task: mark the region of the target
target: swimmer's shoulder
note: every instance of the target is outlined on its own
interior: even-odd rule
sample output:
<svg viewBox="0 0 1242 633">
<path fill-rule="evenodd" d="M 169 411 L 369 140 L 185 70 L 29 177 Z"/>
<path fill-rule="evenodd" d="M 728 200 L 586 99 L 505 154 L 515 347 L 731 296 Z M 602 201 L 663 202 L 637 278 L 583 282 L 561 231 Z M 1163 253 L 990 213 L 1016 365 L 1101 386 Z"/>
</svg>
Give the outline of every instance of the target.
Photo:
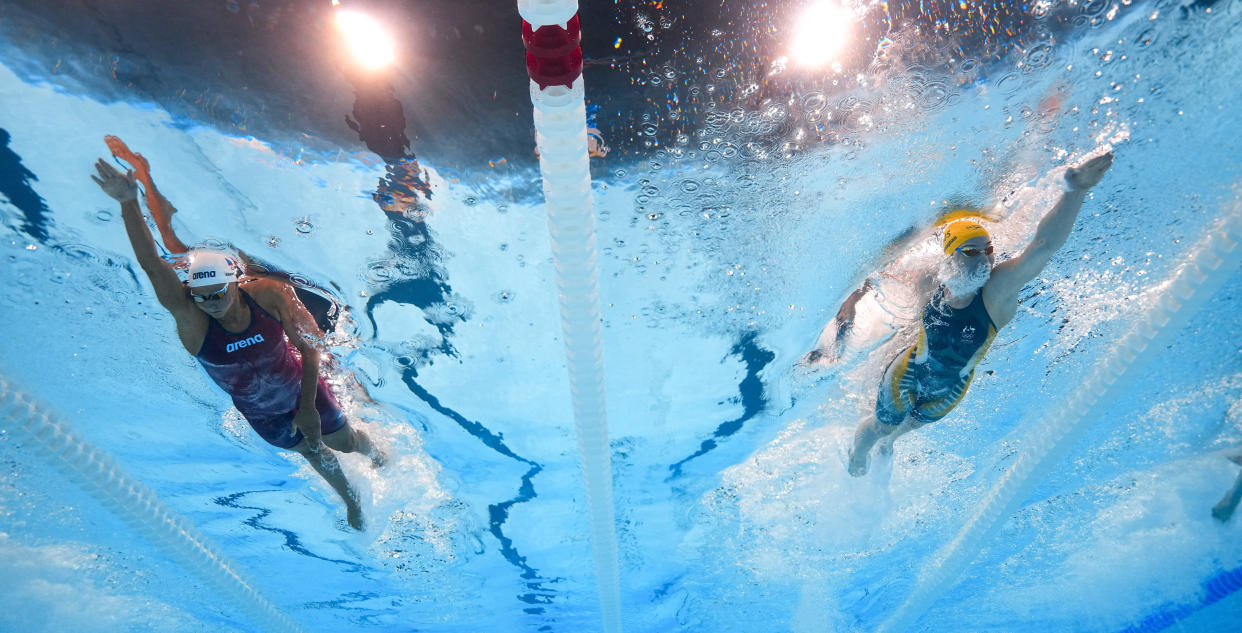
<svg viewBox="0 0 1242 633">
<path fill-rule="evenodd" d="M 268 277 L 248 277 L 239 282 L 239 287 L 252 297 L 258 305 L 270 314 L 282 319 L 286 311 L 286 307 L 290 296 L 294 296 L 291 285 Z"/>
</svg>

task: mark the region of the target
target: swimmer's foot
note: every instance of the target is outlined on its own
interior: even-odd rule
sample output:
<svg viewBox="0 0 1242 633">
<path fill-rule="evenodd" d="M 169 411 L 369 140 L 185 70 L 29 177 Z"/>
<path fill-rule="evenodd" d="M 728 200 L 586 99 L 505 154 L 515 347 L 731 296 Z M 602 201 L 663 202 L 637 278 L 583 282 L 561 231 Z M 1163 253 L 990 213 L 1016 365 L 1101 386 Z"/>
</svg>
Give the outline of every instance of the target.
<svg viewBox="0 0 1242 633">
<path fill-rule="evenodd" d="M 347 502 L 347 521 L 352 528 L 359 531 L 363 531 L 364 527 L 364 519 L 361 507 L 357 502 Z"/>
<path fill-rule="evenodd" d="M 887 457 L 891 457 L 893 453 L 894 438 L 890 435 L 879 440 L 876 445 L 876 450 L 879 455 Z"/>
<path fill-rule="evenodd" d="M 1236 504 L 1230 504 L 1231 499 L 1227 497 L 1213 507 L 1211 512 L 1213 517 L 1220 522 L 1226 522 L 1230 519 L 1236 508 Z"/>
<path fill-rule="evenodd" d="M 851 476 L 858 477 L 866 475 L 868 470 L 869 464 L 868 454 L 864 453 L 860 455 L 856 453 L 855 449 L 852 447 L 849 452 L 849 458 L 848 471 Z"/>
<path fill-rule="evenodd" d="M 375 447 L 370 456 L 372 463 L 372 468 L 377 469 L 384 467 L 388 462 L 388 457 L 386 453 L 378 447 Z"/>
<path fill-rule="evenodd" d="M 1231 454 L 1226 455 L 1226 459 L 1238 465 L 1242 465 L 1242 449 L 1241 449 Z"/>
<path fill-rule="evenodd" d="M 149 163 L 142 155 L 134 152 L 118 137 L 108 134 L 104 139 L 106 144 L 113 155 L 130 164 L 135 173 L 135 177 L 146 186 L 150 186 L 151 181 Z"/>
</svg>

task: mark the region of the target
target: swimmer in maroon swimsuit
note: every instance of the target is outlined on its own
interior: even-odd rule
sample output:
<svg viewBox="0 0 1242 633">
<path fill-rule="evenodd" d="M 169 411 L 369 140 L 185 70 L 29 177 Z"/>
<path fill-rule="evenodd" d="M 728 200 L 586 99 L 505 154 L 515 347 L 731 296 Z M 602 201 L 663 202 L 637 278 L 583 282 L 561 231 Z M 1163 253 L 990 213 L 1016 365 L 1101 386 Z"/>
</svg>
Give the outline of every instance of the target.
<svg viewBox="0 0 1242 633">
<path fill-rule="evenodd" d="M 330 388 L 319 375 L 321 355 L 306 335 L 318 335 L 318 328 L 291 286 L 273 279 L 243 277 L 237 262 L 222 252 L 203 250 L 192 252 L 188 281 L 184 285 L 171 265 L 158 255 L 155 242 L 143 220 L 133 171 L 124 175 L 102 159 L 95 164 L 99 175 L 91 177 L 109 196 L 120 202 L 123 221 L 136 257 L 153 285 L 158 300 L 174 317 L 180 342 L 200 363 L 216 384 L 231 396 L 235 406 L 263 439 L 274 446 L 299 452 L 345 501 L 349 525 L 362 530 L 363 518 L 356 490 L 349 484 L 332 450 L 348 453 L 358 451 L 371 457 L 373 466 L 382 466 L 385 458 L 363 431 L 350 427 Z"/>
</svg>

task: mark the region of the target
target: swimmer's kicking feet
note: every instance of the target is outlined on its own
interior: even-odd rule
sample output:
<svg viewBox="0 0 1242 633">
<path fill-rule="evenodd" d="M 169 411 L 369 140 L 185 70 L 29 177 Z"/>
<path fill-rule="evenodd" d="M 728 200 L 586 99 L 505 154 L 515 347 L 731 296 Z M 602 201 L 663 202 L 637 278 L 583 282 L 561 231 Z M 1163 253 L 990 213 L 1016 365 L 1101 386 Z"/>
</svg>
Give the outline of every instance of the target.
<svg viewBox="0 0 1242 633">
<path fill-rule="evenodd" d="M 1211 512 L 1213 517 L 1220 522 L 1225 522 L 1230 519 L 1242 499 L 1242 471 L 1240 471 L 1233 485 L 1213 508 Z M 1226 458 L 1242 467 L 1242 447 L 1227 456 Z"/>
<path fill-rule="evenodd" d="M 173 316 L 179 341 L 220 388 L 231 397 L 234 406 L 261 437 L 273 446 L 300 453 L 345 502 L 349 524 L 360 531 L 363 527 L 363 513 L 356 489 L 347 481 L 334 452 L 359 452 L 369 456 L 374 467 L 383 466 L 386 458 L 363 430 L 352 427 L 343 413 L 329 384 L 319 375 L 323 354 L 317 341 L 323 335 L 290 285 L 273 279 L 246 276 L 238 261 L 222 252 L 200 249 L 190 253 L 189 278 L 183 285 L 172 265 L 160 257 L 153 237 L 145 225 L 138 201 L 136 177 L 132 171 L 124 175 L 101 158 L 92 178 L 106 194 L 119 202 L 125 229 L 137 259 L 149 279 L 160 304 Z"/>
</svg>

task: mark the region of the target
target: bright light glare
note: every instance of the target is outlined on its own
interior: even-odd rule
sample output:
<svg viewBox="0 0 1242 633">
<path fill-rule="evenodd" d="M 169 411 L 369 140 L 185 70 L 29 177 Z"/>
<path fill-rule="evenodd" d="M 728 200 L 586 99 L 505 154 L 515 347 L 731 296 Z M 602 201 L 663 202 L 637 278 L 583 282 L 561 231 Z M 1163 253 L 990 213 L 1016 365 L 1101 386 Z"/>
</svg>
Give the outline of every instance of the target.
<svg viewBox="0 0 1242 633">
<path fill-rule="evenodd" d="M 370 69 L 375 70 L 392 63 L 395 58 L 395 48 L 393 40 L 377 21 L 369 16 L 352 11 L 340 10 L 337 14 L 338 25 L 345 37 L 348 46 L 360 63 Z"/>
<path fill-rule="evenodd" d="M 834 2 L 824 1 L 813 5 L 806 10 L 799 19 L 791 49 L 791 56 L 798 64 L 806 66 L 821 66 L 834 60 L 835 55 L 842 49 L 850 34 L 850 28 L 855 22 L 851 13 Z"/>
</svg>

